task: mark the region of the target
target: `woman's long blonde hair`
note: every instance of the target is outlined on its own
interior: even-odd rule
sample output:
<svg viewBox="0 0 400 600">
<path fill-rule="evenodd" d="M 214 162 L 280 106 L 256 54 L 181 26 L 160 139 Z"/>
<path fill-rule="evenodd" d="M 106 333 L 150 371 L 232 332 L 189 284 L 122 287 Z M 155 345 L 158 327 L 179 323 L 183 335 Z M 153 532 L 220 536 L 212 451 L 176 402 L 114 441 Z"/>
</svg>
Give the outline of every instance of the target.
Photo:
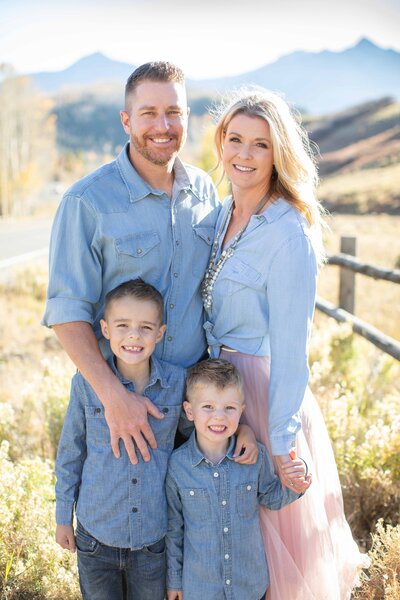
<svg viewBox="0 0 400 600">
<path fill-rule="evenodd" d="M 270 190 L 275 196 L 282 197 L 299 211 L 313 228 L 315 234 L 314 239 L 321 260 L 323 256 L 321 233 L 324 210 L 316 197 L 316 189 L 318 182 L 317 169 L 307 133 L 303 128 L 285 100 L 277 94 L 268 90 L 260 88 L 236 90 L 228 101 L 222 102 L 220 106 L 212 111 L 217 120 L 214 139 L 218 158 L 217 169 L 222 163 L 222 156 L 225 134 L 230 121 L 238 114 L 243 114 L 264 119 L 269 124 L 272 145 L 274 165 L 273 174 L 271 179 Z"/>
</svg>

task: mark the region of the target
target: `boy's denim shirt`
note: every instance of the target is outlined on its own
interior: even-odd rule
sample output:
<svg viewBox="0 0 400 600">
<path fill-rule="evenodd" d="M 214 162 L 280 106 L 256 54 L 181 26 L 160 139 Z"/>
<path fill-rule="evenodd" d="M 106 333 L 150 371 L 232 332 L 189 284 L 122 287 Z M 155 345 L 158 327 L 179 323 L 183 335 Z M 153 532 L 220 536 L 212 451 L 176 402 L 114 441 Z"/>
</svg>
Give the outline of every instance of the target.
<svg viewBox="0 0 400 600">
<path fill-rule="evenodd" d="M 83 321 L 91 324 L 105 356 L 110 356 L 109 343 L 102 337 L 99 322 L 103 315 L 105 294 L 126 280 L 140 277 L 155 286 L 164 298 L 165 319 L 168 325 L 167 333 L 154 352 L 159 359 L 182 366 L 189 366 L 199 360 L 206 350 L 205 334 L 202 328 L 204 316 L 199 287 L 207 265 L 213 241 L 215 224 L 220 208 L 218 197 L 211 179 L 204 171 L 183 163 L 177 158 L 174 164 L 175 179 L 171 198 L 164 192 L 153 188 L 141 178 L 130 162 L 128 143 L 116 159 L 77 182 L 67 191 L 56 213 L 51 235 L 48 298 L 42 323 L 48 326 L 74 321 Z"/>
<path fill-rule="evenodd" d="M 272 462 L 264 446 L 260 444 L 257 463 L 253 465 L 242 465 L 234 462 L 233 455 L 236 439 L 232 438 L 226 455 L 216 466 L 209 462 L 199 450 L 194 431 L 189 440 L 171 454 L 166 483 L 168 507 L 167 560 L 167 588 L 174 590 L 183 590 L 184 597 L 193 600 L 214 599 L 259 600 L 267 589 L 269 582 L 268 571 L 259 520 L 259 503 L 271 509 L 278 509 L 298 499 L 299 495 L 283 487 L 273 468 Z"/>
<path fill-rule="evenodd" d="M 150 399 L 165 416 L 161 421 L 149 416 L 149 421 L 157 441 L 157 449 L 149 448 L 151 460 L 145 463 L 140 456 L 138 465 L 131 464 L 124 446 L 120 443 L 121 456 L 118 460 L 112 453 L 109 430 L 104 415 L 104 409 L 93 389 L 79 372 L 72 379 L 70 401 L 65 418 L 58 449 L 56 464 L 56 520 L 58 524 L 71 525 L 75 506 L 77 517 L 85 529 L 99 541 L 107 545 L 122 548 L 139 549 L 160 540 L 166 534 L 167 522 L 167 507 L 165 493 L 165 482 L 168 460 L 173 449 L 174 439 L 182 407 L 185 381 L 185 370 L 161 361 L 152 356 L 150 378 L 143 395 Z M 133 383 L 123 378 L 116 369 L 112 358 L 108 363 L 129 391 L 134 391 Z"/>
</svg>

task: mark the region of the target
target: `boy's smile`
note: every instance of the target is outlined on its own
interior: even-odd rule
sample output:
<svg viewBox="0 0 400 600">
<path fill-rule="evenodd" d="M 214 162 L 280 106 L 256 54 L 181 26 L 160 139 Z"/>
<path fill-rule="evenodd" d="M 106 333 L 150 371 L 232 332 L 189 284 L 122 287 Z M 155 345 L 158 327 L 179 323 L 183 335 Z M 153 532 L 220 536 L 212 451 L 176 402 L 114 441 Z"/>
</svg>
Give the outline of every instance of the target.
<svg viewBox="0 0 400 600">
<path fill-rule="evenodd" d="M 158 306 L 151 300 L 139 299 L 129 295 L 113 300 L 108 307 L 105 317 L 101 322 L 101 326 L 104 337 L 109 340 L 111 349 L 115 357 L 118 370 L 124 376 L 135 381 L 137 376 L 144 366 L 148 366 L 150 357 L 154 350 L 157 343 L 162 339 L 166 326 L 161 323 Z"/>
<path fill-rule="evenodd" d="M 230 386 L 220 389 L 211 383 L 199 384 L 190 389 L 190 402 L 185 401 L 184 406 L 188 419 L 195 422 L 197 444 L 202 452 L 211 459 L 224 454 L 227 448 L 229 438 L 236 432 L 244 406 L 242 392 L 235 386 Z"/>
</svg>

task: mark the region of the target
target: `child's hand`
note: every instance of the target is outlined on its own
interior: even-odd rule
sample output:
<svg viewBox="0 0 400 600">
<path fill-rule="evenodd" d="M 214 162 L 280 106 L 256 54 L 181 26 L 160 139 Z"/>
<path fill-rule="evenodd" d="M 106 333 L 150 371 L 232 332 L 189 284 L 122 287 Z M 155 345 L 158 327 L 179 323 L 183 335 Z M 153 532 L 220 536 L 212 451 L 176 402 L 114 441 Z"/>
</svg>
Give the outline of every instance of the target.
<svg viewBox="0 0 400 600">
<path fill-rule="evenodd" d="M 183 592 L 181 591 L 167 590 L 167 600 L 183 600 Z"/>
<path fill-rule="evenodd" d="M 64 549 L 66 549 L 73 553 L 76 551 L 76 546 L 74 532 L 73 527 L 69 525 L 61 525 L 57 524 L 56 529 L 56 542 Z"/>
</svg>

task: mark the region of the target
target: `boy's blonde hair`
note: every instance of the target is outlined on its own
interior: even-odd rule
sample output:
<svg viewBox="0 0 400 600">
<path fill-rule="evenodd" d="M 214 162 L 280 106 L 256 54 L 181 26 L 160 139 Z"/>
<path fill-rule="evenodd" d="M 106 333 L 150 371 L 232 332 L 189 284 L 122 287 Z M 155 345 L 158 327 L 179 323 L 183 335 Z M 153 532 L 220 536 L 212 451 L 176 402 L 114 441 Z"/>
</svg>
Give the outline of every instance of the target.
<svg viewBox="0 0 400 600">
<path fill-rule="evenodd" d="M 217 389 L 222 390 L 228 387 L 234 387 L 238 389 L 242 397 L 244 396 L 243 381 L 240 373 L 234 365 L 228 361 L 223 359 L 206 359 L 192 366 L 188 371 L 186 382 L 186 396 L 188 401 L 190 401 L 190 395 L 193 388 L 199 385 L 214 385 Z"/>
</svg>

